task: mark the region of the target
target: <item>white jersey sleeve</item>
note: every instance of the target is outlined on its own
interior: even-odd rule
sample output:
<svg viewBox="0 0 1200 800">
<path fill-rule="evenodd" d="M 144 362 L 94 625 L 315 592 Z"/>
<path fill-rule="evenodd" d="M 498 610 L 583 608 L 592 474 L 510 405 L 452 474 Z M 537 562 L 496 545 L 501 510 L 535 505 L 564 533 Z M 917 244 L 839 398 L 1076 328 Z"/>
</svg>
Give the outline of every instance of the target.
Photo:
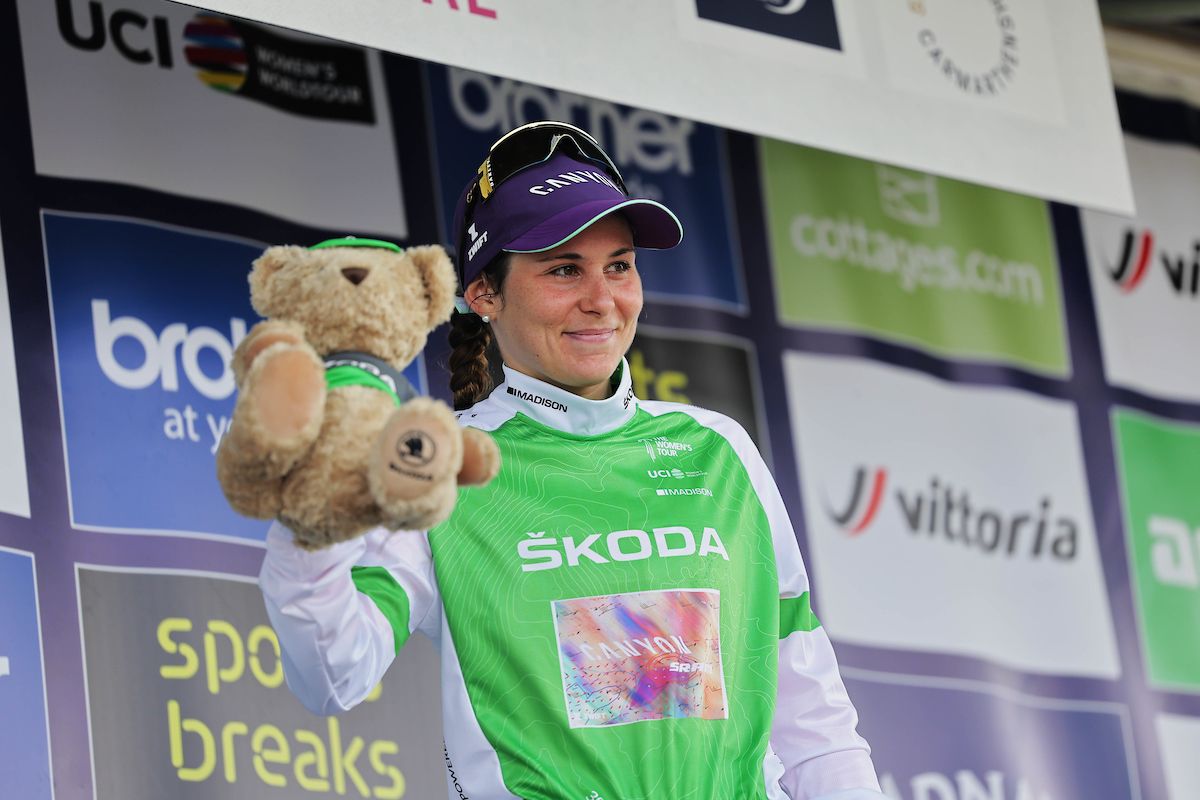
<svg viewBox="0 0 1200 800">
<path fill-rule="evenodd" d="M 379 681 L 410 634 L 420 629 L 436 641 L 440 632 L 440 601 L 426 533 L 378 530 L 315 552 L 296 547 L 290 530 L 276 521 L 267 534 L 265 555 L 259 578 L 269 618 L 279 638 L 286 680 L 291 690 L 309 710 L 319 714 L 332 714 L 349 709 L 366 698 Z"/>
</svg>

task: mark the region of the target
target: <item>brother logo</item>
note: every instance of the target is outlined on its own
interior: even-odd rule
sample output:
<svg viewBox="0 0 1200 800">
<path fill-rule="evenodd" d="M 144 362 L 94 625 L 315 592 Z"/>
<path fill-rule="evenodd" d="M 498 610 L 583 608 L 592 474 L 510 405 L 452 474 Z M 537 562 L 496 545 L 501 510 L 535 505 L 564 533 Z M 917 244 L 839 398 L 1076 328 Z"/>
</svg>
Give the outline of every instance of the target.
<svg viewBox="0 0 1200 800">
<path fill-rule="evenodd" d="M 205 397 L 214 400 L 223 400 L 233 393 L 235 384 L 230 364 L 234 349 L 246 334 L 246 321 L 231 317 L 229 339 L 213 328 L 200 326 L 189 330 L 184 323 L 170 323 L 157 335 L 144 321 L 132 316 L 111 318 L 109 302 L 103 299 L 93 299 L 91 303 L 96 358 L 103 372 L 114 384 L 126 389 L 138 390 L 147 388 L 158 381 L 164 391 L 179 392 L 179 364 L 191 385 Z M 118 362 L 115 354 L 116 342 L 124 337 L 135 339 L 143 352 L 141 362 L 137 367 L 127 367 Z M 215 352 L 222 365 L 221 374 L 212 378 L 201 369 L 198 356 L 206 348 Z"/>
<path fill-rule="evenodd" d="M 481 133 L 502 133 L 524 123 L 540 119 L 556 119 L 574 122 L 600 136 L 601 142 L 620 166 L 655 173 L 675 171 L 684 176 L 692 174 L 694 167 L 689 141 L 697 123 L 642 109 L 631 109 L 608 102 L 454 68 L 447 68 L 451 106 L 460 122 L 469 129 Z M 637 191 L 629 180 L 630 191 Z"/>
</svg>

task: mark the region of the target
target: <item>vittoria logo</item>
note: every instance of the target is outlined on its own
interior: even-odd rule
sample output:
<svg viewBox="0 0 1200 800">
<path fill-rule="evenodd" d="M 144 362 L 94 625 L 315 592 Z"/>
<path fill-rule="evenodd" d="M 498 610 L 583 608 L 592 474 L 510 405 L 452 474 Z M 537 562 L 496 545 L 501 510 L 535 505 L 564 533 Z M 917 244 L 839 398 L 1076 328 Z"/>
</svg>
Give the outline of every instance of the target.
<svg viewBox="0 0 1200 800">
<path fill-rule="evenodd" d="M 887 469 L 879 468 L 870 471 L 861 467 L 856 471 L 850 498 L 844 510 L 840 512 L 827 508 L 827 514 L 847 535 L 857 536 L 864 532 L 874 521 L 879 512 L 887 482 Z"/>
<path fill-rule="evenodd" d="M 556 411 L 567 412 L 569 407 L 566 404 L 509 386 L 507 389 L 508 394 L 535 405 L 539 405 Z"/>
<path fill-rule="evenodd" d="M 1152 232 L 1148 229 L 1137 235 L 1133 229 L 1127 229 L 1123 237 L 1122 252 L 1117 264 L 1108 268 L 1108 274 L 1124 293 L 1128 293 L 1136 289 L 1145 277 L 1153 253 L 1154 239 Z"/>
<path fill-rule="evenodd" d="M 1191 253 L 1168 251 L 1160 245 L 1156 251 L 1155 235 L 1149 228 L 1139 232 L 1132 228 L 1126 229 L 1122 238 L 1121 253 L 1116 262 L 1107 266 L 1108 275 L 1124 294 L 1131 293 L 1141 285 L 1150 272 L 1156 254 L 1173 293 L 1194 298 L 1200 295 L 1200 238 L 1193 241 Z"/>
<path fill-rule="evenodd" d="M 988 555 L 1073 561 L 1077 553 L 1079 523 L 1071 517 L 1056 512 L 1051 498 L 1046 495 L 1035 502 L 1035 508 L 1010 511 L 988 506 L 969 491 L 934 475 L 925 488 L 895 487 L 890 497 L 902 529 L 916 538 L 968 547 Z M 885 468 L 860 466 L 854 472 L 848 499 L 840 511 L 827 505 L 826 514 L 847 536 L 858 537 L 876 528 L 888 498 L 889 471 Z"/>
</svg>

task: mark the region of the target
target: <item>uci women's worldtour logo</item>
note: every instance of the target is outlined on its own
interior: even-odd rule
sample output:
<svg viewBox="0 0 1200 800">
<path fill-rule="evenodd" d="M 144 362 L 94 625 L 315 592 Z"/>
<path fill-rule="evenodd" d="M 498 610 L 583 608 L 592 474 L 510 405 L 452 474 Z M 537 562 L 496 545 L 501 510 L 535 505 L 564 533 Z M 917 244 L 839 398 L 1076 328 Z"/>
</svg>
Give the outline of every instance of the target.
<svg viewBox="0 0 1200 800">
<path fill-rule="evenodd" d="M 862 332 L 922 347 L 938 354 L 1010 363 L 1055 376 L 1068 374 L 1068 357 L 1057 262 L 1046 204 L 1033 198 L 764 138 L 761 143 L 763 181 L 778 313 L 784 324 Z"/>
<path fill-rule="evenodd" d="M 71 47 L 82 51 L 99 51 L 110 46 L 127 61 L 174 70 L 179 54 L 198 72 L 199 79 L 215 90 L 253 100 L 301 116 L 374 124 L 376 118 L 364 49 L 282 36 L 258 25 L 206 13 L 197 14 L 180 32 L 169 16 L 148 14 L 92 0 L 82 5 L 74 0 L 55 0 L 58 28 L 63 41 Z"/>
<path fill-rule="evenodd" d="M 834 50 L 842 50 L 842 44 L 833 0 L 695 0 L 696 13 L 700 18 L 715 21 Z"/>
<path fill-rule="evenodd" d="M 826 504 L 826 514 L 849 538 L 863 535 L 874 526 L 884 505 L 890 505 L 887 522 L 879 525 L 901 530 L 913 540 L 964 547 L 986 556 L 1065 562 L 1074 561 L 1078 550 L 1079 524 L 1069 516 L 1056 512 L 1052 497 L 1044 496 L 1020 510 L 1005 510 L 949 480 L 933 475 L 925 486 L 895 485 L 891 494 L 887 495 L 889 469 L 860 466 L 855 470 L 847 500 L 841 508 Z"/>
<path fill-rule="evenodd" d="M 293 113 L 313 117 L 374 124 L 375 118 L 365 51 L 359 48 L 291 39 L 246 22 L 200 13 L 184 28 L 185 54 L 189 64 L 197 70 L 200 80 L 213 89 L 248 98 Z"/>
</svg>

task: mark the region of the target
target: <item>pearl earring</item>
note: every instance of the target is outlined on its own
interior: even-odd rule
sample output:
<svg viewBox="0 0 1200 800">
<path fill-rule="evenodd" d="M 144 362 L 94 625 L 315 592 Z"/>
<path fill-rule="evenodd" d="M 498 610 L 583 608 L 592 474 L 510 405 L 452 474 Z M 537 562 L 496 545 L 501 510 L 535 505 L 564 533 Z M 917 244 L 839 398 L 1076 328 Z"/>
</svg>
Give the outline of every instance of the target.
<svg viewBox="0 0 1200 800">
<path fill-rule="evenodd" d="M 490 322 L 490 316 L 484 314 L 481 318 L 482 322 L 486 324 Z"/>
</svg>

